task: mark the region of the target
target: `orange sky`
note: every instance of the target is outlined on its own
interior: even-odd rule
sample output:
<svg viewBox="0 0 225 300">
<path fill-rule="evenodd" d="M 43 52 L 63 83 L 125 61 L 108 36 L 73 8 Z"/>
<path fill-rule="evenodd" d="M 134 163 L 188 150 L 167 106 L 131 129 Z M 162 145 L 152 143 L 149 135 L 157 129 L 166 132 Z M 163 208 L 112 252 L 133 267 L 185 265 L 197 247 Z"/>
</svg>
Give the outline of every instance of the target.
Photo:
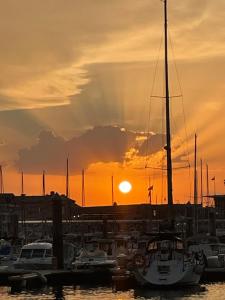
<svg viewBox="0 0 225 300">
<path fill-rule="evenodd" d="M 25 172 L 25 194 L 41 194 L 41 173 L 44 168 L 47 173 L 46 184 L 48 193 L 51 189 L 65 194 L 65 163 L 67 155 L 71 156 L 70 196 L 81 203 L 81 170 L 84 166 L 86 173 L 86 205 L 111 204 L 111 176 L 114 175 L 115 185 L 115 200 L 119 203 L 147 203 L 149 178 L 154 187 L 152 201 L 160 203 L 164 202 L 166 185 L 160 170 L 144 169 L 147 158 L 141 155 L 134 142 L 127 148 L 119 149 L 118 140 L 112 139 L 112 145 L 105 147 L 104 138 L 98 139 L 98 129 L 93 143 L 92 136 L 98 126 L 109 126 L 109 135 L 115 125 L 129 133 L 134 132 L 138 135 L 148 130 L 157 135 L 164 133 L 162 100 L 150 99 L 150 94 L 163 96 L 163 50 L 160 46 L 163 30 L 162 3 L 157 0 L 73 1 L 49 0 L 43 1 L 15 0 L 1 1 L 0 28 L 2 38 L 0 52 L 0 153 L 4 176 L 4 191 L 19 194 L 21 190 L 20 170 Z M 210 193 L 214 193 L 214 182 L 210 179 L 216 176 L 216 192 L 224 194 L 225 164 L 225 143 L 223 137 L 225 130 L 224 114 L 225 110 L 224 96 L 225 92 L 225 42 L 224 38 L 225 4 L 223 0 L 212 1 L 208 0 L 169 1 L 169 27 L 172 44 L 169 49 L 170 67 L 170 89 L 172 96 L 182 94 L 184 98 L 173 98 L 171 107 L 172 149 L 175 166 L 187 165 L 187 149 L 189 154 L 189 162 L 193 167 L 194 132 L 198 134 L 198 163 L 201 156 L 204 163 L 204 194 L 205 192 L 205 163 L 209 163 Z M 193 168 L 174 171 L 174 202 L 185 202 L 193 198 Z M 158 149 L 148 157 L 148 165 L 161 166 L 162 150 Z M 123 180 L 129 180 L 133 186 L 132 192 L 125 195 L 119 192 L 117 186 Z M 45 131 L 53 132 L 53 137 L 49 136 L 51 143 L 47 141 L 48 137 L 37 138 Z M 80 154 L 75 151 L 77 141 L 82 145 Z M 154 73 L 157 56 L 159 61 L 154 84 Z M 91 130 L 88 142 L 86 138 L 87 130 Z"/>
</svg>

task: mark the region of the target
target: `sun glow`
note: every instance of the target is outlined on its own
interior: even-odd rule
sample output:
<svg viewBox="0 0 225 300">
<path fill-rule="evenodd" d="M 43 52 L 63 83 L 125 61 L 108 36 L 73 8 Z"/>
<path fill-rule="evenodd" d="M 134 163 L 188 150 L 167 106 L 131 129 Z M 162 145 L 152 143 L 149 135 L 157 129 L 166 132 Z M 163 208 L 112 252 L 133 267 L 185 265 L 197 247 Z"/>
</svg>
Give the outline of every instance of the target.
<svg viewBox="0 0 225 300">
<path fill-rule="evenodd" d="M 123 193 L 129 193 L 131 191 L 132 187 L 131 183 L 127 181 L 122 181 L 119 185 L 119 187 L 118 185 L 120 191 Z"/>
</svg>

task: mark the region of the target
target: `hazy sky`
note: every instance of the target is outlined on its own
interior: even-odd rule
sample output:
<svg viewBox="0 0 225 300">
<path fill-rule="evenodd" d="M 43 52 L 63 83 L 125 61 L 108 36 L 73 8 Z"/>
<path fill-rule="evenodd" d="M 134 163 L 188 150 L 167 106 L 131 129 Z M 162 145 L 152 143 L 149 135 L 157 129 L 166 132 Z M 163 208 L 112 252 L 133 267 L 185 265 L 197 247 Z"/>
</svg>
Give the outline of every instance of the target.
<svg viewBox="0 0 225 300">
<path fill-rule="evenodd" d="M 128 195 L 122 195 L 118 192 L 118 203 L 135 202 L 147 202 L 148 176 L 154 186 L 154 201 L 162 201 L 165 197 L 165 178 L 161 179 L 161 172 L 144 169 L 145 164 L 159 166 L 164 156 L 162 149 L 164 142 L 163 108 L 161 99 L 150 99 L 150 94 L 163 96 L 163 74 L 162 70 L 163 48 L 161 44 L 163 31 L 163 6 L 161 0 L 44 0 L 1 0 L 0 19 L 0 32 L 1 38 L 0 59 L 0 151 L 2 164 L 4 168 L 4 187 L 6 192 L 20 193 L 20 170 L 26 172 L 25 193 L 41 194 L 41 183 L 40 174 L 44 168 L 49 175 L 47 186 L 49 190 L 57 190 L 61 193 L 65 192 L 63 175 L 66 157 L 70 157 L 72 174 L 70 191 L 72 197 L 80 201 L 80 173 L 82 168 L 86 168 L 87 178 L 86 191 L 89 204 L 100 203 L 110 204 L 110 178 L 113 173 L 117 182 L 127 178 L 133 183 L 133 191 Z M 169 26 L 171 45 L 169 49 L 171 95 L 183 95 L 183 98 L 173 98 L 171 120 L 173 139 L 173 158 L 179 164 L 187 164 L 187 148 L 189 155 L 190 163 L 193 164 L 193 146 L 194 132 L 198 134 L 199 157 L 209 164 L 210 177 L 216 176 L 216 184 L 217 192 L 224 193 L 225 166 L 225 143 L 223 137 L 225 130 L 224 114 L 225 110 L 225 4 L 224 0 L 170 0 L 168 4 Z M 187 201 L 192 193 L 193 174 L 188 171 L 175 171 L 174 178 L 175 201 Z M 148 129 L 155 134 L 151 136 L 152 140 L 143 145 L 143 132 Z M 153 73 L 158 57 L 157 72 Z M 213 193 L 213 182 L 209 181 Z M 149 158 L 144 157 L 146 153 L 150 154 Z"/>
</svg>

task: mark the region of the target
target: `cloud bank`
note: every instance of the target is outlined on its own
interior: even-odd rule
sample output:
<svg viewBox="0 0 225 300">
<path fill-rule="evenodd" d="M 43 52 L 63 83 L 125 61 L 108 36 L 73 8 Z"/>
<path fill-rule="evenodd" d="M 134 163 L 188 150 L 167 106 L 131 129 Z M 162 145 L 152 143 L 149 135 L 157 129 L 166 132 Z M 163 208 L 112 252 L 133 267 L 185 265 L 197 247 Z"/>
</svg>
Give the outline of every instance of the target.
<svg viewBox="0 0 225 300">
<path fill-rule="evenodd" d="M 126 129 L 113 126 L 99 126 L 92 129 L 88 130 L 83 134 L 67 141 L 49 131 L 42 131 L 39 136 L 37 143 L 31 147 L 22 149 L 19 152 L 19 158 L 16 162 L 16 167 L 21 170 L 23 170 L 27 173 L 39 173 L 45 170 L 50 174 L 61 174 L 65 172 L 66 158 L 69 157 L 70 165 L 70 171 L 72 174 L 79 173 L 83 168 L 86 169 L 92 164 L 100 162 L 106 163 L 111 162 L 124 163 L 126 154 L 131 148 L 135 148 L 138 155 L 143 156 L 147 154 L 143 151 L 146 149 L 146 141 L 140 143 L 140 135 L 144 140 L 144 134 L 125 130 Z M 162 139 L 161 135 L 154 135 L 149 138 L 149 143 L 152 146 L 146 151 L 150 154 L 159 151 L 162 147 L 160 143 Z"/>
<path fill-rule="evenodd" d="M 1 70 L 0 79 L 0 110 L 26 109 L 65 105 L 69 104 L 72 100 L 71 95 L 76 95 L 80 93 L 91 79 L 86 67 L 94 63 L 103 63 L 153 61 L 159 44 L 162 30 L 162 4 L 157 0 L 125 0 L 121 1 L 89 0 L 79 1 L 69 0 L 65 1 L 59 0 L 34 1 L 26 0 L 0 0 L 1 5 L 0 18 L 1 47 L 0 52 L 0 66 Z M 207 57 L 224 56 L 225 48 L 223 41 L 223 33 L 225 4 L 223 0 L 212 1 L 206 0 L 189 0 L 187 1 L 176 1 L 169 3 L 169 20 L 176 45 L 177 58 L 184 59 L 201 59 Z"/>
</svg>

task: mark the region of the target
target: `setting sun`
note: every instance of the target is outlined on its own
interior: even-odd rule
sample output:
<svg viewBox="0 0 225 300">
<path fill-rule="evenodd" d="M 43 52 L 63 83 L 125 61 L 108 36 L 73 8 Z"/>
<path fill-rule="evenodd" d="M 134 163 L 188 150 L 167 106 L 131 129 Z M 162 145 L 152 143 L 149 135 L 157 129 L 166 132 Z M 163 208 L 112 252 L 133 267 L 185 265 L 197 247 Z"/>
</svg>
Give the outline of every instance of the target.
<svg viewBox="0 0 225 300">
<path fill-rule="evenodd" d="M 123 193 L 129 193 L 131 191 L 132 187 L 131 183 L 127 181 L 122 181 L 119 185 L 119 190 Z"/>
</svg>

